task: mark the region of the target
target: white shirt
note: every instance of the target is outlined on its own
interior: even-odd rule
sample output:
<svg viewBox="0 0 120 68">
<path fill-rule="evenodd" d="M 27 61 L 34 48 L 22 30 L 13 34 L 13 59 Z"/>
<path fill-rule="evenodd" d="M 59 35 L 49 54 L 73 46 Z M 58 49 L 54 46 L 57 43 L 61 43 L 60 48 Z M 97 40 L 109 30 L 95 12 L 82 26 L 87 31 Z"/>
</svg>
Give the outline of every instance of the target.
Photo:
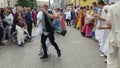
<svg viewBox="0 0 120 68">
<path fill-rule="evenodd" d="M 107 15 L 107 13 L 105 11 L 105 5 L 102 10 L 102 12 L 101 17 L 105 19 L 106 19 Z M 105 21 L 101 21 L 102 23 L 103 26 L 105 23 Z"/>
<path fill-rule="evenodd" d="M 41 11 L 39 11 L 37 15 L 37 20 L 42 20 L 42 16 L 43 12 Z"/>
<path fill-rule="evenodd" d="M 110 21 L 112 25 L 112 26 L 110 34 L 108 41 L 110 41 L 108 43 L 110 44 L 108 45 L 120 47 L 120 1 L 115 4 L 111 6 L 110 7 L 109 12 L 108 10 L 107 21 Z"/>
<path fill-rule="evenodd" d="M 39 35 L 42 34 L 42 24 L 41 23 L 43 19 L 42 20 L 42 16 L 43 12 L 41 11 L 39 11 L 37 15 L 37 21 L 38 27 L 37 31 Z"/>
<path fill-rule="evenodd" d="M 7 23 L 10 25 L 14 24 L 13 23 L 13 19 L 14 19 L 12 14 L 7 15 L 5 16 L 7 20 Z"/>
<path fill-rule="evenodd" d="M 71 19 L 71 11 L 67 11 L 65 14 L 66 14 L 66 19 Z"/>
</svg>

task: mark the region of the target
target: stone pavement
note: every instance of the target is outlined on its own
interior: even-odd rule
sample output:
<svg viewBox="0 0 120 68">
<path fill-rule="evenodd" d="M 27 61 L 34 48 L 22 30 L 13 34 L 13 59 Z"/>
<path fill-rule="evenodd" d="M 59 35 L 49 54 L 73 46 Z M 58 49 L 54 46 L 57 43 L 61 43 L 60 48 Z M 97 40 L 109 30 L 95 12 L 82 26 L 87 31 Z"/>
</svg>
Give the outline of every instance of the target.
<svg viewBox="0 0 120 68">
<path fill-rule="evenodd" d="M 0 68 L 107 68 L 105 63 L 103 62 L 103 58 L 102 58 L 98 55 L 100 54 L 98 50 L 99 48 L 95 42 L 95 41 L 81 36 L 79 31 L 70 27 L 67 28 L 68 32 L 67 35 L 64 37 L 57 35 L 56 36 L 56 41 L 61 49 L 62 50 L 62 54 L 61 58 L 58 58 L 56 52 L 53 47 L 50 46 L 49 50 L 51 55 L 48 59 L 44 60 L 40 60 L 40 56 L 38 56 L 40 46 L 40 42 L 39 38 L 35 37 L 30 43 L 26 43 L 25 47 L 23 48 L 21 48 L 10 42 L 5 46 L 1 47 L 0 54 Z M 35 31 L 33 32 L 34 33 L 35 33 Z"/>
</svg>

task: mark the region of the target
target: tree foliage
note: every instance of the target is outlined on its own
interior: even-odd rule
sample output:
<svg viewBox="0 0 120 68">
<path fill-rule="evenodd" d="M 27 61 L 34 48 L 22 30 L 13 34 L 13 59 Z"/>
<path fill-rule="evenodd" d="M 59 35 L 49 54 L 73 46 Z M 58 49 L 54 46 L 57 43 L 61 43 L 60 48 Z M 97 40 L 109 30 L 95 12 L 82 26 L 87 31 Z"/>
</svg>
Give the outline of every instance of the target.
<svg viewBox="0 0 120 68">
<path fill-rule="evenodd" d="M 17 1 L 17 5 L 19 5 L 25 7 L 36 7 L 36 1 L 34 0 L 34 2 L 31 2 L 31 0 L 19 0 Z"/>
</svg>

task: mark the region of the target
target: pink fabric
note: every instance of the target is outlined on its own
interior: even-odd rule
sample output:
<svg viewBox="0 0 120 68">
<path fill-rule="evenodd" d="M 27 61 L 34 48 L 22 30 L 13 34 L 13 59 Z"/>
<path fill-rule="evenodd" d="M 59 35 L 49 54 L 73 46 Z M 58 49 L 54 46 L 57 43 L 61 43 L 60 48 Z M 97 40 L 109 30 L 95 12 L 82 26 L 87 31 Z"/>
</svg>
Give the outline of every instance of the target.
<svg viewBox="0 0 120 68">
<path fill-rule="evenodd" d="M 87 19 L 89 24 L 87 24 L 86 30 L 86 34 L 85 32 L 86 36 L 91 37 L 92 35 L 92 31 L 94 27 L 94 24 L 89 22 L 93 22 L 91 21 L 94 20 L 94 16 L 90 15 L 87 15 Z"/>
<path fill-rule="evenodd" d="M 94 18 L 95 17 L 91 15 L 87 15 L 88 22 L 92 21 Z"/>
<path fill-rule="evenodd" d="M 86 31 L 86 36 L 90 37 L 91 35 L 92 37 L 92 31 L 94 27 L 94 25 L 93 24 L 89 24 L 88 26 L 87 24 Z"/>
<path fill-rule="evenodd" d="M 64 21 L 64 17 L 63 15 L 61 22 L 61 27 L 62 29 L 66 29 L 65 20 Z"/>
</svg>

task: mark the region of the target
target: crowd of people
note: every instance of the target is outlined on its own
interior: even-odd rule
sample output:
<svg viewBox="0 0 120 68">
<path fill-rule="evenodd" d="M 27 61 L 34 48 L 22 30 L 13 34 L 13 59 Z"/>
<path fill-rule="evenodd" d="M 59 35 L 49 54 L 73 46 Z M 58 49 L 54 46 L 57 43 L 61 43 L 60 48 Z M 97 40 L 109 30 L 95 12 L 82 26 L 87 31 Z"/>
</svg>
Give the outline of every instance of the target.
<svg viewBox="0 0 120 68">
<path fill-rule="evenodd" d="M 26 30 L 30 36 L 30 40 L 32 37 L 32 26 L 33 22 L 36 27 L 37 22 L 37 17 L 36 19 L 37 13 L 36 9 L 31 9 L 30 7 L 26 7 L 22 8 L 21 6 L 17 6 L 16 8 L 12 9 L 12 8 L 8 6 L 4 8 L 0 8 L 0 35 L 1 33 L 0 38 L 0 45 L 5 45 L 5 41 L 10 39 L 12 35 L 13 32 L 17 30 L 17 39 L 18 43 L 17 41 L 18 46 L 23 46 L 24 44 L 24 30 Z"/>
<path fill-rule="evenodd" d="M 87 38 L 91 38 L 97 41 L 99 46 L 100 46 L 100 47 L 99 51 L 101 52 L 100 56 L 105 57 L 105 60 L 103 61 L 107 62 L 107 46 L 106 48 L 107 44 L 106 43 L 107 37 L 109 33 L 109 29 L 99 29 L 99 26 L 103 26 L 107 24 L 105 23 L 107 15 L 107 14 L 110 4 L 105 4 L 105 2 L 101 0 L 102 1 L 97 2 L 99 3 L 94 2 L 93 1 L 92 6 L 79 6 L 73 8 L 75 9 L 69 10 L 66 12 L 66 19 L 67 25 L 71 26 L 69 24 L 69 20 L 71 20 L 73 26 L 79 30 L 80 30 L 81 35 L 87 37 Z M 70 12 L 72 13 L 69 13 Z"/>
<path fill-rule="evenodd" d="M 115 4 L 107 4 L 102 0 L 100 0 L 98 3 L 94 2 L 93 1 L 92 6 L 75 6 L 74 8 L 65 10 L 58 8 L 50 8 L 48 11 L 48 6 L 46 5 L 39 6 L 39 11 L 38 11 L 35 9 L 31 9 L 30 7 L 26 7 L 22 8 L 21 6 L 17 6 L 17 7 L 13 9 L 9 7 L 1 8 L 0 9 L 0 45 L 5 45 L 4 40 L 8 40 L 13 32 L 16 30 L 17 30 L 17 45 L 21 47 L 25 46 L 24 45 L 24 30 L 28 30 L 27 31 L 30 36 L 30 39 L 32 39 L 32 33 L 33 23 L 35 27 L 38 27 L 38 31 L 37 31 L 41 37 L 41 45 L 42 43 L 40 54 L 42 53 L 42 48 L 44 53 L 44 55 L 40 58 L 43 59 L 48 58 L 48 54 L 47 52 L 49 44 L 50 41 L 53 46 L 54 46 L 58 54 L 58 57 L 62 56 L 61 55 L 61 51 L 56 42 L 55 41 L 54 33 L 58 33 L 64 36 L 66 33 L 66 26 L 73 26 L 78 29 L 83 37 L 91 38 L 98 42 L 99 49 L 100 53 L 100 56 L 105 58 L 105 60 L 103 60 L 107 63 L 111 63 L 106 60 L 111 57 L 107 55 L 111 55 L 108 49 L 109 49 L 108 46 L 113 44 L 107 44 L 113 41 L 114 43 L 114 40 L 107 41 L 110 32 L 110 28 L 112 30 L 111 24 L 110 23 L 109 25 L 107 20 L 110 20 L 111 22 L 112 16 L 110 10 L 109 10 L 111 6 L 115 6 L 113 8 L 117 6 L 120 2 L 114 5 Z M 119 16 L 117 16 L 117 11 L 115 14 L 119 19 Z M 117 22 L 114 19 L 113 17 L 113 22 Z M 109 60 L 115 60 L 113 58 Z M 113 31 L 114 33 L 115 29 L 115 27 Z M 117 41 L 119 42 L 119 40 L 116 40 Z M 116 38 L 118 39 L 120 37 Z M 117 46 L 119 44 L 118 42 Z M 118 57 L 117 59 L 119 59 Z M 116 63 L 117 65 L 117 62 Z"/>
<path fill-rule="evenodd" d="M 61 52 L 56 42 L 55 41 L 54 37 L 54 33 L 60 34 L 64 36 L 65 36 L 66 32 L 67 32 L 66 29 L 65 21 L 63 12 L 62 12 L 63 10 L 59 8 L 52 9 L 52 8 L 48 10 L 47 11 L 48 7 L 47 5 L 43 5 L 38 7 L 40 8 L 37 10 L 36 9 L 32 9 L 29 7 L 25 7 L 23 8 L 22 6 L 18 6 L 13 9 L 9 7 L 8 6 L 4 8 L 0 8 L 0 35 L 1 33 L 0 38 L 0 46 L 1 46 L 5 45 L 7 40 L 10 40 L 11 37 L 14 32 L 17 31 L 17 45 L 20 47 L 24 47 L 25 43 L 24 35 L 24 31 L 26 31 L 27 32 L 29 36 L 28 38 L 31 40 L 33 37 L 32 33 L 33 27 L 34 24 L 34 27 L 37 27 L 37 30 L 36 30 L 39 35 L 40 37 L 41 35 L 41 42 L 42 46 L 41 47 L 41 51 L 39 52 L 43 53 L 44 51 L 44 55 L 41 58 L 41 59 L 48 58 L 47 51 L 47 47 L 46 47 L 49 43 L 47 42 L 52 42 L 51 43 L 55 48 L 57 50 L 58 56 L 59 57 L 61 56 Z M 50 38 L 48 39 L 46 38 Z M 47 41 L 45 40 L 47 39 Z M 43 48 L 43 52 L 42 50 Z"/>
<path fill-rule="evenodd" d="M 118 25 L 120 14 L 119 16 L 119 11 L 120 9 L 118 8 L 120 4 L 120 2 L 108 4 L 106 3 L 102 0 L 98 1 L 98 3 L 94 2 L 93 1 L 92 6 L 79 6 L 75 7 L 72 9 L 71 10 L 69 9 L 65 12 L 66 16 L 66 20 L 67 26 L 71 26 L 71 24 L 76 28 L 79 30 L 80 30 L 81 35 L 88 38 L 91 38 L 98 42 L 98 46 L 100 47 L 99 49 L 101 58 L 102 57 L 104 57 L 104 62 L 107 63 L 107 67 L 110 68 L 120 68 L 119 63 L 120 65 L 119 57 L 120 59 L 119 54 L 119 29 L 118 31 L 119 27 Z"/>
</svg>

